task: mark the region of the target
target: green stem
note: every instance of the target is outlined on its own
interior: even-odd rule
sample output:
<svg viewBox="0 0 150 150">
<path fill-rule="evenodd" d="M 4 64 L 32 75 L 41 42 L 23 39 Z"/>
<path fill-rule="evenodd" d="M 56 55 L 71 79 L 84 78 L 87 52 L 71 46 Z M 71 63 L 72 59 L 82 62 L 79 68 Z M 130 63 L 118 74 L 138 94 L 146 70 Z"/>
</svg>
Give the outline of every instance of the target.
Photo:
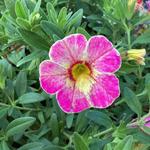
<svg viewBox="0 0 150 150">
<path fill-rule="evenodd" d="M 67 134 L 69 133 L 63 132 L 64 135 L 69 139 L 69 143 L 65 146 L 64 147 L 63 146 L 64 150 L 68 150 L 69 146 L 70 148 L 72 144 L 72 135 Z"/>
<path fill-rule="evenodd" d="M 3 92 L 8 99 L 8 100 L 12 105 L 13 103 L 13 102 L 6 92 L 3 90 Z"/>
<path fill-rule="evenodd" d="M 111 128 L 108 129 L 102 132 L 96 134 L 92 136 L 94 138 L 99 137 L 108 133 L 109 133 L 115 129 L 111 127 Z M 90 136 L 90 138 L 91 138 L 91 137 Z"/>
<path fill-rule="evenodd" d="M 127 34 L 128 48 L 129 49 L 131 49 L 131 30 L 130 29 L 125 22 L 125 20 L 122 20 L 122 22 L 125 28 L 125 30 Z"/>
<path fill-rule="evenodd" d="M 122 99 L 116 103 L 115 102 L 115 106 L 117 106 L 123 103 L 124 103 L 125 99 Z"/>
<path fill-rule="evenodd" d="M 115 106 L 117 106 L 125 102 L 125 99 L 123 98 L 120 100 L 116 103 L 115 102 Z M 147 90 L 145 90 L 140 93 L 135 96 L 139 97 L 147 94 Z"/>
<path fill-rule="evenodd" d="M 140 64 L 138 68 L 139 76 L 138 74 L 140 80 L 141 78 L 142 80 L 142 71 L 140 66 Z"/>
<path fill-rule="evenodd" d="M 131 49 L 131 38 L 130 29 L 127 27 L 126 31 L 127 33 L 128 45 L 128 49 Z"/>
<path fill-rule="evenodd" d="M 25 107 L 14 106 L 13 104 L 13 106 L 8 104 L 2 103 L 0 101 L 0 106 L 11 107 L 13 107 L 17 109 L 31 111 L 40 111 L 42 109 L 37 109 Z"/>
</svg>

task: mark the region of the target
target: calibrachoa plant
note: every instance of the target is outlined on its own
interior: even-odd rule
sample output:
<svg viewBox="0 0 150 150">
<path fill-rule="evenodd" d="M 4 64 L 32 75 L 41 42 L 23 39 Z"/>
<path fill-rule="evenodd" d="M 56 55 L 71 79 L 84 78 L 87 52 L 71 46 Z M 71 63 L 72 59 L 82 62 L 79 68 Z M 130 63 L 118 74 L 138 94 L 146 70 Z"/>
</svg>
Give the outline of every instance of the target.
<svg viewBox="0 0 150 150">
<path fill-rule="evenodd" d="M 41 63 L 40 68 L 40 80 L 41 86 L 47 93 L 52 94 L 57 93 L 56 98 L 60 107 L 62 108 L 62 110 L 68 113 L 75 113 L 80 112 L 91 107 L 100 108 L 105 108 L 109 106 L 118 98 L 120 94 L 119 81 L 114 74 L 121 66 L 121 58 L 119 52 L 115 49 L 110 41 L 105 37 L 100 35 L 91 37 L 88 42 L 84 35 L 80 34 L 74 34 L 64 38 L 64 39 L 60 40 L 53 44 L 50 50 L 49 54 L 50 60 L 46 60 Z"/>
<path fill-rule="evenodd" d="M 0 150 L 150 150 L 150 0 L 0 0 Z"/>
</svg>

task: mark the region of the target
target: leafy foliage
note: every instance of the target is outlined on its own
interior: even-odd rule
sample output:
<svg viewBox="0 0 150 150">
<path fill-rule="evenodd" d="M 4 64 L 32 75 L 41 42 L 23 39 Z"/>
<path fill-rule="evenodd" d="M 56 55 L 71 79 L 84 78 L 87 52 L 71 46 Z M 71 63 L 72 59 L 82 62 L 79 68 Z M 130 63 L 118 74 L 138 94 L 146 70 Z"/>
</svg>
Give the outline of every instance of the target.
<svg viewBox="0 0 150 150">
<path fill-rule="evenodd" d="M 140 15 L 139 12 L 134 10 L 135 3 L 128 7 L 128 0 L 35 0 L 1 0 L 0 3 L 0 90 L 0 150 L 73 150 L 127 150 L 145 150 L 150 148 L 150 132 L 149 128 L 144 127 L 141 121 L 143 116 L 149 112 L 150 94 L 150 76 L 149 72 L 150 68 L 150 33 L 149 35 L 150 28 L 149 23 L 150 15 L 144 14 Z M 121 94 L 118 100 L 110 107 L 104 110 L 87 110 L 79 114 L 66 114 L 61 111 L 56 101 L 55 96 L 48 95 L 39 87 L 39 75 L 38 71 L 40 62 L 48 57 L 48 53 L 51 45 L 56 41 L 72 33 L 83 33 L 88 39 L 92 35 L 102 34 L 108 37 L 123 56 L 122 68 L 116 73 L 120 80 Z M 145 48 L 147 53 L 145 60 L 146 66 L 141 66 L 132 61 L 128 62 L 124 54 L 127 50 L 132 48 Z M 138 128 L 132 128 L 133 120 L 138 123 Z"/>
</svg>

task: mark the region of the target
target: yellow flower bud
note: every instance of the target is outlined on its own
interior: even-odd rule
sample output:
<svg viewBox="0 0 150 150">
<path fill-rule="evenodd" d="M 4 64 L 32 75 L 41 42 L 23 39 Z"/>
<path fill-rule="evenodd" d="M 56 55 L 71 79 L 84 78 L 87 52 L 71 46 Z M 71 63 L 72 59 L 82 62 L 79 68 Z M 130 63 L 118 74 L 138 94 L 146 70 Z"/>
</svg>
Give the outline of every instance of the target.
<svg viewBox="0 0 150 150">
<path fill-rule="evenodd" d="M 34 16 L 36 20 L 40 19 L 40 14 L 38 13 Z"/>
<path fill-rule="evenodd" d="M 143 1 L 141 0 L 128 0 L 128 5 L 129 11 L 130 9 L 135 2 L 135 10 L 140 10 L 141 9 L 142 11 L 143 7 Z"/>
<path fill-rule="evenodd" d="M 145 64 L 144 60 L 145 61 L 144 57 L 146 54 L 146 50 L 144 49 L 131 49 L 127 51 L 127 56 L 128 60 L 134 60 L 138 63 L 136 64 L 145 65 Z"/>
<path fill-rule="evenodd" d="M 128 7 L 131 7 L 136 0 L 128 0 Z"/>
<path fill-rule="evenodd" d="M 144 149 L 144 144 L 139 143 L 135 143 L 137 144 L 134 144 L 134 148 L 132 149 L 136 150 L 140 150 Z"/>
</svg>

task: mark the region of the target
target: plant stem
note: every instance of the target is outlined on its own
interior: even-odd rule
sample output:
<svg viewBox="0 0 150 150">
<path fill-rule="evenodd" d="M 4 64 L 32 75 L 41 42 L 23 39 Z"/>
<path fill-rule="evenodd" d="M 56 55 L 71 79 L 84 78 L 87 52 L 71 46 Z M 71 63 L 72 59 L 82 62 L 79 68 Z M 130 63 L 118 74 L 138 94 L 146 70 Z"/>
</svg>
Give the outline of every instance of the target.
<svg viewBox="0 0 150 150">
<path fill-rule="evenodd" d="M 115 106 L 117 106 L 125 102 L 125 99 L 122 99 L 116 103 L 115 102 Z"/>
<path fill-rule="evenodd" d="M 126 31 L 127 33 L 128 45 L 128 49 L 131 49 L 131 38 L 130 29 L 127 27 Z"/>
<path fill-rule="evenodd" d="M 69 133 L 63 132 L 64 135 L 69 139 L 69 143 L 65 146 L 64 145 L 64 150 L 68 150 L 69 146 L 70 148 L 72 144 L 72 135 L 67 134 Z"/>
<path fill-rule="evenodd" d="M 125 30 L 127 34 L 128 48 L 129 49 L 131 49 L 131 31 L 127 24 L 126 25 L 125 20 L 122 20 L 122 22 L 125 28 Z"/>
<path fill-rule="evenodd" d="M 114 106 L 117 106 L 125 102 L 125 99 L 123 98 L 114 104 L 116 105 Z M 135 96 L 139 97 L 147 94 L 147 91 L 145 90 L 140 93 Z"/>
<path fill-rule="evenodd" d="M 3 103 L 0 102 L 0 106 L 4 106 L 9 107 L 10 105 Z"/>
<path fill-rule="evenodd" d="M 142 79 L 142 71 L 140 66 L 140 64 L 138 68 L 139 74 L 139 79 Z"/>
<path fill-rule="evenodd" d="M 0 102 L 0 106 L 11 107 L 13 107 L 17 109 L 31 111 L 40 111 L 42 109 L 37 109 L 25 107 L 14 106 L 3 103 Z"/>
<path fill-rule="evenodd" d="M 92 136 L 94 138 L 99 137 L 108 133 L 109 133 L 115 129 L 111 127 L 111 128 L 108 129 L 102 132 L 96 134 Z"/>
</svg>

